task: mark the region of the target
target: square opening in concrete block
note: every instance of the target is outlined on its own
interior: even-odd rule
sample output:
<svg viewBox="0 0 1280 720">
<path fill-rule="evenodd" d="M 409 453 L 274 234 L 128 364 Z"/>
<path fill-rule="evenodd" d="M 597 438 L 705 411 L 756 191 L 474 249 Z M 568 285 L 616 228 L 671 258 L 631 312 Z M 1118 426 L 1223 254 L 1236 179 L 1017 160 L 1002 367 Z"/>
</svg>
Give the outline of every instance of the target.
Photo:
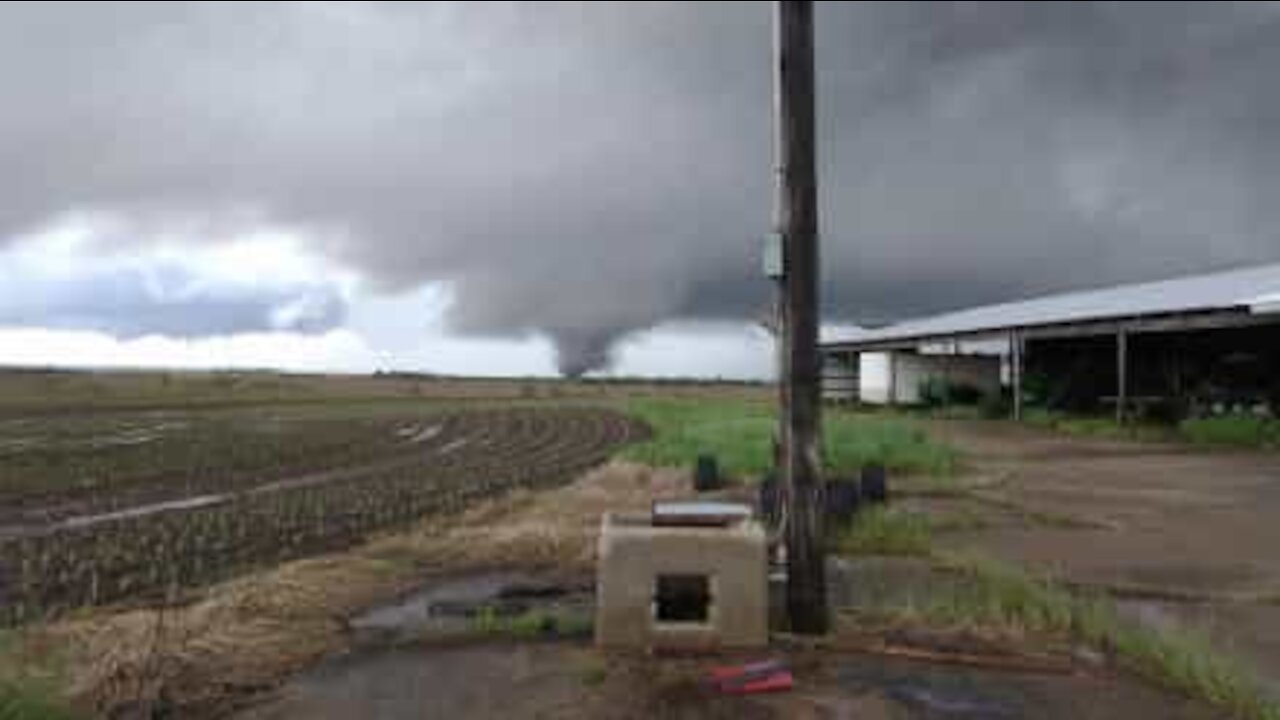
<svg viewBox="0 0 1280 720">
<path fill-rule="evenodd" d="M 709 624 L 711 617 L 711 578 L 704 574 L 660 574 L 655 577 L 654 598 L 654 621 L 660 624 Z"/>
</svg>

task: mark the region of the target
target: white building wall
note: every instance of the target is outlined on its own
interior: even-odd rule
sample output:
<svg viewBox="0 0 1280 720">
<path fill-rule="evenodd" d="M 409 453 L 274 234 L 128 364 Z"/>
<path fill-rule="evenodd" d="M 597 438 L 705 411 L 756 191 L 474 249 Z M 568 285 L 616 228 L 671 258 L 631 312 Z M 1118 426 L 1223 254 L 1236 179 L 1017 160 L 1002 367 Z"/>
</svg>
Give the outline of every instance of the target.
<svg viewBox="0 0 1280 720">
<path fill-rule="evenodd" d="M 902 404 L 915 404 L 920 402 L 919 389 L 922 382 L 934 375 L 941 375 L 940 368 L 933 367 L 932 360 L 943 356 L 919 355 L 899 352 L 893 354 L 892 359 L 893 366 L 892 375 L 894 384 L 893 401 Z"/>
<path fill-rule="evenodd" d="M 865 352 L 860 354 L 859 393 L 862 402 L 877 404 L 887 404 L 889 400 L 889 360 L 890 354 L 886 352 Z"/>
</svg>

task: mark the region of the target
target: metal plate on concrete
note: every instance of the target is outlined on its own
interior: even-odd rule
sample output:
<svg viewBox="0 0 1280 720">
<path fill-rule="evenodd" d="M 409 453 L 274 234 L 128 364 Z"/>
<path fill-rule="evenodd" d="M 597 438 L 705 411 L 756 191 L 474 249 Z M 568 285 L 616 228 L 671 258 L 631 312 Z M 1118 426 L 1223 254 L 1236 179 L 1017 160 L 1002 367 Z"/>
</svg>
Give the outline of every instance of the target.
<svg viewBox="0 0 1280 720">
<path fill-rule="evenodd" d="M 670 501 L 668 502 L 655 502 L 652 507 L 653 525 L 658 526 L 726 526 L 751 518 L 752 511 L 749 505 L 737 503 L 696 501 Z"/>
</svg>

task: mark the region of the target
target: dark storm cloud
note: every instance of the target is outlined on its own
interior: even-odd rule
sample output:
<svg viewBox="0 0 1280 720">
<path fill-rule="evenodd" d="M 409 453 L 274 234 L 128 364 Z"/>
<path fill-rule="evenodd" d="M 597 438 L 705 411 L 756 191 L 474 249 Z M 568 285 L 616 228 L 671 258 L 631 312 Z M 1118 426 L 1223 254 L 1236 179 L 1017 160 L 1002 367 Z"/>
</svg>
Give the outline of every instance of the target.
<svg viewBox="0 0 1280 720">
<path fill-rule="evenodd" d="M 181 223 L 193 237 L 271 222 L 305 231 L 312 246 L 352 265 L 384 288 L 448 279 L 459 292 L 450 319 L 460 331 L 499 334 L 543 330 L 557 340 L 567 371 L 603 362 L 618 335 L 670 317 L 753 317 L 768 300 L 754 254 L 770 217 L 770 80 L 767 4 L 404 5 L 7 5 L 0 10 L 0 236 L 30 229 L 69 209 L 114 211 L 145 227 Z M 1273 92 L 1273 69 L 1280 66 L 1280 15 L 1275 4 L 1036 3 L 822 4 L 817 14 L 823 245 L 828 305 L 834 316 L 878 320 L 1031 293 L 1280 258 L 1280 94 Z"/>
</svg>

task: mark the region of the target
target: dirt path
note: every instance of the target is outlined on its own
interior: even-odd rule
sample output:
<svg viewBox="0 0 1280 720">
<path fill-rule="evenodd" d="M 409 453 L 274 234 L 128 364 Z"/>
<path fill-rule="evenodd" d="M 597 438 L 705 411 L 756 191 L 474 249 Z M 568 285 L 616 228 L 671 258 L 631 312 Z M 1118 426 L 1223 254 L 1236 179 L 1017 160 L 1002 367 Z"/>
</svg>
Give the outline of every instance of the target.
<svg viewBox="0 0 1280 720">
<path fill-rule="evenodd" d="M 974 475 L 988 488 L 977 492 L 980 503 L 967 502 L 969 513 L 980 505 L 977 526 L 954 533 L 956 541 L 1006 559 L 1043 567 L 1066 579 L 1087 584 L 1106 584 L 1146 599 L 1126 602 L 1127 609 L 1153 622 L 1189 622 L 1208 631 L 1213 641 L 1250 659 L 1280 688 L 1280 454 L 1208 451 L 1175 445 L 1083 439 L 1001 422 L 930 422 L 930 433 L 963 451 Z M 1152 602 L 1150 598 L 1164 595 L 1183 602 Z"/>
</svg>

